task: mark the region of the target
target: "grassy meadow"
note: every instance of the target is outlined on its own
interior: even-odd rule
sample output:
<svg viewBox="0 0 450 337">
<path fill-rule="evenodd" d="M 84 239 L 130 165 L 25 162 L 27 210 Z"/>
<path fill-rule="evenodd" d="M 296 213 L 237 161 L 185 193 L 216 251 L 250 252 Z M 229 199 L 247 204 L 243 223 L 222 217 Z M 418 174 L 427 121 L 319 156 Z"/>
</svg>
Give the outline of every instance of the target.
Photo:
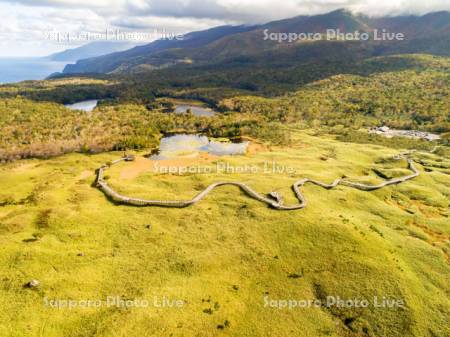
<svg viewBox="0 0 450 337">
<path fill-rule="evenodd" d="M 28 159 L 0 165 L 0 336 L 22 337 L 151 336 L 207 337 L 220 336 L 275 336 L 280 337 L 355 336 L 448 336 L 450 315 L 450 232 L 449 213 L 450 183 L 448 155 L 414 153 L 421 175 L 412 181 L 372 192 L 365 192 L 341 186 L 329 191 L 309 184 L 303 190 L 308 202 L 307 209 L 289 212 L 273 210 L 228 186 L 216 190 L 195 206 L 179 209 L 153 207 L 141 208 L 112 204 L 94 185 L 96 167 L 122 156 L 122 151 L 99 154 L 67 154 L 50 159 Z M 315 136 L 308 130 L 294 130 L 290 147 L 261 146 L 245 156 L 206 158 L 199 165 L 214 167 L 218 161 L 233 166 L 252 165 L 259 168 L 259 173 L 223 173 L 172 175 L 152 172 L 152 162 L 143 160 L 115 165 L 107 173 L 109 183 L 124 195 L 165 199 L 190 198 L 211 183 L 220 180 L 237 180 L 245 182 L 261 192 L 281 192 L 289 204 L 296 201 L 290 189 L 293 182 L 305 176 L 329 182 L 344 175 L 350 179 L 368 182 L 380 181 L 377 173 L 392 177 L 408 172 L 404 161 L 394 162 L 388 159 L 399 150 L 381 146 L 340 142 L 327 135 Z M 339 308 L 335 307 L 277 308 L 265 305 L 265 299 L 325 300 L 328 296 L 373 301 L 374 296 L 404 300 L 404 307 L 386 308 Z M 104 306 L 83 308 L 56 308 L 45 304 L 51 299 L 105 300 L 109 295 L 131 300 L 148 299 L 149 307 Z M 263 172 L 265 161 L 296 172 Z M 183 301 L 180 307 L 154 305 L 155 295 L 158 300 Z M 40 282 L 39 287 L 29 288 L 23 286 L 33 278 Z"/>
</svg>

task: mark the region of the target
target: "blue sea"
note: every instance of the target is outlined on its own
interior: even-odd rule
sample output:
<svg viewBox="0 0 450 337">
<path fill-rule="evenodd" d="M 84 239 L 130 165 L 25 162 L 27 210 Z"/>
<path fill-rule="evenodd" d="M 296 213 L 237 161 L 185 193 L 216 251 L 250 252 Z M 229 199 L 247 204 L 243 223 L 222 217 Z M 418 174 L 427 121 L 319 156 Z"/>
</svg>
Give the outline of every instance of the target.
<svg viewBox="0 0 450 337">
<path fill-rule="evenodd" d="M 5 83 L 18 82 L 26 80 L 40 80 L 44 79 L 53 73 L 62 71 L 67 62 L 58 62 L 52 61 L 42 58 L 0 58 L 0 83 Z"/>
</svg>

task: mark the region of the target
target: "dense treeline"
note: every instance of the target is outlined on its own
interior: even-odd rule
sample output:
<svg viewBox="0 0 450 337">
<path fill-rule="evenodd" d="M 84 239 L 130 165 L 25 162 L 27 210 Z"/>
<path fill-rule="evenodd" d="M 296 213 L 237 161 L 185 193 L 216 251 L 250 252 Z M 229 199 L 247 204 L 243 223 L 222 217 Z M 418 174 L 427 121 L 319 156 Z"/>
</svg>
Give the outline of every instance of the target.
<svg viewBox="0 0 450 337">
<path fill-rule="evenodd" d="M 339 75 L 328 78 L 303 87 L 299 91 L 276 98 L 265 98 L 252 96 L 238 97 L 223 100 L 222 105 L 226 108 L 246 113 L 259 114 L 263 115 L 270 119 L 284 121 L 289 123 L 302 120 L 308 122 L 312 127 L 321 125 L 332 126 L 340 125 L 357 129 L 362 127 L 386 125 L 397 129 L 414 129 L 438 132 L 450 132 L 450 59 L 432 59 L 434 66 L 420 71 L 416 70 L 408 70 L 375 74 L 367 77 L 351 75 Z"/>
<path fill-rule="evenodd" d="M 144 103 L 156 97 L 172 97 L 196 99 L 215 107 L 222 99 L 241 96 L 277 97 L 296 90 L 306 85 L 341 74 L 348 74 L 366 77 L 371 80 L 377 74 L 390 73 L 394 76 L 408 70 L 415 72 L 434 71 L 448 76 L 450 66 L 449 58 L 424 55 L 402 55 L 398 56 L 378 57 L 365 60 L 357 60 L 350 58 L 333 59 L 326 62 L 310 60 L 306 63 L 298 63 L 297 59 L 269 60 L 264 59 L 258 63 L 242 60 L 231 60 L 224 64 L 208 65 L 177 66 L 169 68 L 128 75 L 95 75 L 97 79 L 90 79 L 87 74 L 82 78 L 59 78 L 49 81 L 33 81 L 12 85 L 0 86 L 0 97 L 13 97 L 19 95 L 38 101 L 51 101 L 66 104 L 85 99 L 103 98 L 113 102 Z M 399 84 L 403 85 L 404 78 L 399 77 Z M 393 82 L 392 90 L 398 85 Z"/>
<path fill-rule="evenodd" d="M 340 74 L 349 74 L 365 76 L 387 72 L 399 72 L 407 70 L 420 71 L 431 69 L 441 72 L 448 70 L 448 58 L 419 55 L 407 55 L 358 59 L 347 55 L 343 57 L 331 57 L 326 60 L 316 60 L 312 57 L 304 62 L 299 62 L 298 57 L 271 60 L 268 55 L 260 60 L 232 59 L 223 64 L 205 65 L 181 65 L 168 68 L 125 75 L 97 75 L 104 81 L 89 82 L 88 75 L 78 83 L 70 83 L 71 79 L 63 78 L 50 81 L 35 82 L 40 88 L 19 85 L 14 92 L 34 100 L 48 100 L 63 103 L 70 103 L 79 98 L 114 98 L 115 101 L 140 103 L 150 98 L 167 96 L 197 99 L 214 106 L 222 99 L 245 95 L 253 95 L 265 97 L 275 97 L 298 90 L 299 87 Z M 0 98 L 14 93 L 2 91 L 0 85 Z"/>
<path fill-rule="evenodd" d="M 288 74 L 284 70 L 268 69 L 266 74 L 250 74 L 248 68 L 240 81 L 246 81 L 252 75 L 251 86 L 232 87 L 229 81 L 235 75 L 225 69 L 211 69 L 195 74 L 186 70 L 176 77 L 171 69 L 164 72 L 153 72 L 148 76 L 134 76 L 128 77 L 106 76 L 94 79 L 86 77 L 76 78 L 60 78 L 47 81 L 33 81 L 0 86 L 0 160 L 10 160 L 29 157 L 46 157 L 74 151 L 94 152 L 132 148 L 151 148 L 157 145 L 162 134 L 173 132 L 200 132 L 217 137 L 232 137 L 251 136 L 277 143 L 289 143 L 289 137 L 279 125 L 300 123 L 307 127 L 327 127 L 331 130 L 354 129 L 365 127 L 385 125 L 395 128 L 424 130 L 443 133 L 450 131 L 450 59 L 423 55 L 383 57 L 365 61 L 365 66 L 356 67 L 352 73 L 341 74 L 298 87 L 296 91 L 286 92 L 286 86 L 278 83 L 303 76 L 294 71 Z M 159 97 L 170 97 L 196 99 L 218 109 L 223 113 L 207 118 L 196 117 L 190 114 L 180 115 L 168 113 L 169 107 L 160 104 Z M 99 107 L 90 113 L 69 110 L 60 104 L 95 98 L 101 100 Z M 274 93 L 285 92 L 277 97 L 264 97 L 264 90 L 274 87 Z M 315 73 L 312 66 L 313 77 L 320 77 L 324 74 Z M 187 83 L 174 83 L 174 79 Z M 191 74 L 184 79 L 182 74 Z"/>
<path fill-rule="evenodd" d="M 0 98 L 11 98 L 21 96 L 37 101 L 44 101 L 55 102 L 63 104 L 69 104 L 84 100 L 93 99 L 112 99 L 118 96 L 120 91 L 120 87 L 119 82 L 111 80 L 96 79 L 88 78 L 63 78 L 46 81 L 27 81 L 19 83 L 2 85 L 0 87 Z"/>
<path fill-rule="evenodd" d="M 159 110 L 150 110 L 143 105 L 131 104 L 120 104 L 109 106 L 101 106 L 90 113 L 70 110 L 59 104 L 46 102 L 36 102 L 20 97 L 0 100 L 0 161 L 8 161 L 31 157 L 37 157 L 44 158 L 77 151 L 92 153 L 113 150 L 140 149 L 150 149 L 156 147 L 159 143 L 159 139 L 163 134 L 177 132 L 199 132 L 210 136 L 235 138 L 245 136 L 250 136 L 278 143 L 285 143 L 289 140 L 278 124 L 268 124 L 263 119 L 256 116 L 244 115 L 218 115 L 214 117 L 197 117 L 191 114 L 180 114 L 164 113 Z"/>
</svg>

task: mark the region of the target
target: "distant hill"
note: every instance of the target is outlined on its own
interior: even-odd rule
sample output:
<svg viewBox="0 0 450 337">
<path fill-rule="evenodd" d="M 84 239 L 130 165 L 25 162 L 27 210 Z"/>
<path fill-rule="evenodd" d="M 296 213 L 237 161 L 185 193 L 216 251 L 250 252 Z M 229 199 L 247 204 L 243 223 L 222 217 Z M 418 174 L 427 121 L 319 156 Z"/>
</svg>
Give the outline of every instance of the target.
<svg viewBox="0 0 450 337">
<path fill-rule="evenodd" d="M 123 51 L 131 48 L 135 46 L 135 44 L 128 42 L 102 41 L 97 41 L 75 48 L 66 50 L 62 52 L 55 53 L 48 56 L 47 58 L 53 61 L 58 61 L 62 62 L 67 61 L 77 61 L 83 59 L 95 57 L 110 54 L 114 52 Z"/>
<path fill-rule="evenodd" d="M 67 65 L 63 73 L 132 73 L 170 67 L 181 64 L 196 66 L 226 64 L 229 68 L 235 62 L 260 63 L 267 65 L 297 62 L 299 64 L 313 60 L 317 62 L 332 60 L 364 59 L 375 56 L 412 53 L 422 53 L 450 56 L 450 12 L 436 12 L 421 16 L 408 16 L 373 18 L 367 16 L 354 14 L 346 10 L 338 10 L 326 14 L 311 16 L 298 16 L 293 18 L 275 21 L 263 25 L 249 26 L 224 26 L 187 34 L 184 40 L 180 41 L 161 40 L 125 51 L 93 58 L 82 60 L 73 65 Z M 265 38 L 267 32 L 274 33 L 326 33 L 328 29 L 338 30 L 342 33 L 364 32 L 373 36 L 375 29 L 380 32 L 384 29 L 392 33 L 403 33 L 405 37 L 404 41 L 376 41 L 372 38 L 367 41 L 308 41 L 280 42 Z"/>
<path fill-rule="evenodd" d="M 78 61 L 75 65 L 67 65 L 63 73 L 108 73 L 127 65 L 136 65 L 145 63 L 145 58 L 159 52 L 170 49 L 189 49 L 202 47 L 225 36 L 248 31 L 254 28 L 251 26 L 221 26 L 210 29 L 204 31 L 194 32 L 185 35 L 182 40 L 172 39 L 158 40 L 149 44 L 132 48 L 128 50 L 90 59 Z M 157 64 L 162 62 L 154 62 Z"/>
</svg>

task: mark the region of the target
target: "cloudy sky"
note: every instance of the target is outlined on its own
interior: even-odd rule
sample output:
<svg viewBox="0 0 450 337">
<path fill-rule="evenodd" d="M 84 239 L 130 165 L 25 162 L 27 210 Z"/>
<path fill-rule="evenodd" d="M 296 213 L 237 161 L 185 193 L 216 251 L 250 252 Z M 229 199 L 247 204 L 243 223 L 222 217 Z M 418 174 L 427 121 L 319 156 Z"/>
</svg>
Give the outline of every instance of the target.
<svg viewBox="0 0 450 337">
<path fill-rule="evenodd" d="M 338 8 L 344 8 L 374 16 L 384 15 L 419 14 L 440 10 L 450 10 L 450 0 L 274 0 L 26 0 L 10 1 L 0 0 L 0 57 L 19 56 L 41 56 L 73 47 L 86 42 L 84 39 L 87 33 L 102 33 L 108 30 L 116 32 L 140 33 L 136 39 L 154 40 L 155 32 L 182 33 L 225 24 L 251 24 L 300 15 L 325 13 Z M 79 37 L 78 41 L 72 41 L 70 45 L 65 42 L 55 41 L 56 37 L 63 38 L 68 35 L 72 37 Z"/>
</svg>

